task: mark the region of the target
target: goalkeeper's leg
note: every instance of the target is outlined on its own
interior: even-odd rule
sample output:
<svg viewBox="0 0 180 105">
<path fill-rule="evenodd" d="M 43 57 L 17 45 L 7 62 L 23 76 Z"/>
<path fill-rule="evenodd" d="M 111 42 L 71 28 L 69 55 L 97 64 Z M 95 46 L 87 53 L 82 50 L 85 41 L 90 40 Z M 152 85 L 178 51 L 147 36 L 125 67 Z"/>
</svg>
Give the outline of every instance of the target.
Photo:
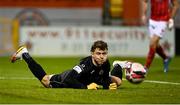
<svg viewBox="0 0 180 105">
<path fill-rule="evenodd" d="M 23 53 L 22 56 L 23 58 L 26 62 L 27 63 L 30 70 L 36 78 L 38 78 L 45 87 L 49 87 L 50 80 L 50 76 L 48 75 L 46 75 L 46 73 L 40 64 L 37 63 L 29 54 L 30 53 Z"/>
<path fill-rule="evenodd" d="M 44 70 L 41 66 L 41 65 L 38 64 L 29 54 L 30 53 L 23 53 L 22 56 L 23 58 L 26 62 L 27 63 L 30 70 L 34 75 L 36 77 L 41 81 L 42 79 L 46 74 Z"/>
<path fill-rule="evenodd" d="M 48 87 L 49 86 L 49 82 L 50 78 L 49 80 L 49 75 L 46 75 L 46 73 L 42 67 L 34 60 L 33 59 L 29 54 L 27 49 L 26 46 L 22 46 L 12 55 L 11 60 L 12 64 L 13 63 L 20 59 L 24 59 L 26 63 L 27 63 L 30 70 L 36 78 L 38 78 L 45 87 Z"/>
</svg>

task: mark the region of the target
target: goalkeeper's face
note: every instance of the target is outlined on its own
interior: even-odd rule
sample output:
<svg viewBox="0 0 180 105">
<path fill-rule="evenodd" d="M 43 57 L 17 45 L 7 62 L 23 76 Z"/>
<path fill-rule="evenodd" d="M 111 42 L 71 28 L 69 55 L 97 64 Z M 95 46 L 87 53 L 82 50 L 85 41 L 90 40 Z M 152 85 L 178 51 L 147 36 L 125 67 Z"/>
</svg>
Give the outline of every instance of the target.
<svg viewBox="0 0 180 105">
<path fill-rule="evenodd" d="M 108 52 L 107 49 L 103 50 L 102 50 L 98 48 L 97 47 L 94 51 L 93 53 L 92 51 L 92 58 L 94 65 L 99 66 L 100 66 L 105 62 L 106 62 L 108 55 L 107 56 Z"/>
</svg>

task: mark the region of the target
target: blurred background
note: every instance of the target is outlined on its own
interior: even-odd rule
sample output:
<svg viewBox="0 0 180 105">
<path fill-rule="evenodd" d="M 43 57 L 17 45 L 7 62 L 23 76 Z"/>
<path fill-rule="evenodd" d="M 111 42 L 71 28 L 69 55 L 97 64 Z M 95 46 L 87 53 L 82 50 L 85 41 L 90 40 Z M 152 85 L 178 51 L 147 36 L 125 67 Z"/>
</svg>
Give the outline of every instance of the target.
<svg viewBox="0 0 180 105">
<path fill-rule="evenodd" d="M 142 25 L 141 20 L 141 15 L 142 7 L 140 1 L 142 0 L 0 0 L 0 56 L 8 56 L 14 52 L 21 44 L 26 44 L 31 54 L 35 56 L 84 56 L 89 54 L 90 47 L 94 40 L 102 40 L 106 41 L 109 45 L 109 52 L 110 56 L 126 56 L 145 57 L 148 51 L 149 42 L 148 35 L 147 25 Z M 180 31 L 180 12 L 179 10 L 175 19 L 175 29 L 171 31 L 167 31 L 165 37 L 161 42 L 166 50 L 171 56 L 175 56 L 180 55 L 180 47 L 178 43 Z"/>
</svg>

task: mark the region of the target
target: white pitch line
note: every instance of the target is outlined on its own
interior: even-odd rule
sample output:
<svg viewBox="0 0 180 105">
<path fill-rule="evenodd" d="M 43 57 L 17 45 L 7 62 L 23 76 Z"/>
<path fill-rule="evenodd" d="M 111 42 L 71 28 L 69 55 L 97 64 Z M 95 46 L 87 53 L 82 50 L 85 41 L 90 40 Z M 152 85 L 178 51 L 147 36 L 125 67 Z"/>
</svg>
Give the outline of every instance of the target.
<svg viewBox="0 0 180 105">
<path fill-rule="evenodd" d="M 0 80 L 32 80 L 37 78 L 31 77 L 0 77 Z"/>
<path fill-rule="evenodd" d="M 33 77 L 0 77 L 0 80 L 34 80 L 37 78 Z M 180 85 L 180 83 L 174 82 L 160 81 L 148 80 L 144 80 L 144 82 L 150 83 L 163 84 L 169 84 L 176 85 Z M 123 80 L 126 80 L 124 77 Z"/>
<path fill-rule="evenodd" d="M 163 84 L 169 84 L 176 85 L 180 85 L 180 83 L 170 82 L 163 81 L 159 81 L 147 80 L 143 81 L 146 82 L 152 83 Z"/>
<path fill-rule="evenodd" d="M 180 85 L 180 83 L 174 82 L 161 81 L 148 80 L 144 80 L 143 82 L 153 83 L 160 84 L 169 84 L 176 85 Z M 124 77 L 123 80 L 126 80 Z"/>
</svg>

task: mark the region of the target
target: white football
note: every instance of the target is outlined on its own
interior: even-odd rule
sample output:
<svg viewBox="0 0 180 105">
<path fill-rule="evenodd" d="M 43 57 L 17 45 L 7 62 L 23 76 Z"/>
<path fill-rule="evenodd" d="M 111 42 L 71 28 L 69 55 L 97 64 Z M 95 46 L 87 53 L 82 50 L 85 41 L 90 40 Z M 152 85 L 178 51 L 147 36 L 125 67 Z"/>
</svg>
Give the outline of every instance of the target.
<svg viewBox="0 0 180 105">
<path fill-rule="evenodd" d="M 142 64 L 135 62 L 131 64 L 130 68 L 125 69 L 125 75 L 127 80 L 132 83 L 137 84 L 142 82 L 145 78 L 146 71 L 143 66 Z"/>
</svg>

